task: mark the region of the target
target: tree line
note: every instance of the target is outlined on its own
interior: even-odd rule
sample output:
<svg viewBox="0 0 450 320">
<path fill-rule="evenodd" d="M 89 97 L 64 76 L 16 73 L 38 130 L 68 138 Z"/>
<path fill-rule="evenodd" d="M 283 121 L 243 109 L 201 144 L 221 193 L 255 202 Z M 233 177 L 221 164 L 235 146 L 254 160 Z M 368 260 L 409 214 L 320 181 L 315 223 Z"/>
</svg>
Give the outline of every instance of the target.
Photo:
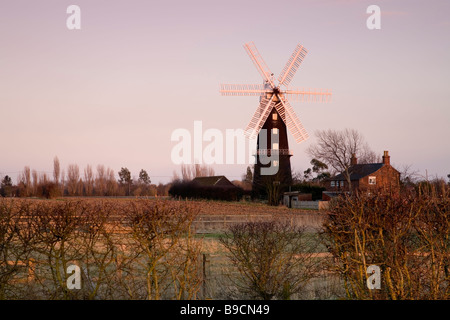
<svg viewBox="0 0 450 320">
<path fill-rule="evenodd" d="M 120 179 L 116 179 L 116 172 L 112 169 L 101 164 L 97 165 L 94 171 L 93 166 L 88 164 L 82 171 L 77 164 L 69 164 L 65 171 L 61 166 L 59 159 L 56 156 L 53 161 L 53 170 L 52 175 L 45 173 L 40 173 L 26 165 L 17 178 L 17 184 L 14 185 L 11 178 L 7 175 L 1 180 L 0 191 L 0 195 L 4 197 L 32 197 L 53 198 L 63 196 L 146 196 L 167 195 L 171 184 L 151 184 L 151 180 L 147 171 L 143 169 L 139 172 L 138 178 L 134 179 L 128 168 L 122 167 L 117 173 Z"/>
</svg>

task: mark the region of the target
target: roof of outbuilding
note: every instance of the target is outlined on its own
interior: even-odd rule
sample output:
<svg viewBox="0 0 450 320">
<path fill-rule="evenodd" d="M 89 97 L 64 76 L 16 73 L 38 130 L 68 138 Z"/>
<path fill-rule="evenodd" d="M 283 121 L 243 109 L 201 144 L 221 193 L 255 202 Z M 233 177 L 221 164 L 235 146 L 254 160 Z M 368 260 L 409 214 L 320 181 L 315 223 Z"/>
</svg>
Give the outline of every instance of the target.
<svg viewBox="0 0 450 320">
<path fill-rule="evenodd" d="M 222 175 L 223 176 L 213 176 L 201 177 L 197 177 L 192 180 L 192 182 L 196 183 L 202 186 L 215 186 L 219 184 L 219 185 L 223 186 L 224 183 L 231 186 L 234 186 L 226 177 Z"/>
</svg>

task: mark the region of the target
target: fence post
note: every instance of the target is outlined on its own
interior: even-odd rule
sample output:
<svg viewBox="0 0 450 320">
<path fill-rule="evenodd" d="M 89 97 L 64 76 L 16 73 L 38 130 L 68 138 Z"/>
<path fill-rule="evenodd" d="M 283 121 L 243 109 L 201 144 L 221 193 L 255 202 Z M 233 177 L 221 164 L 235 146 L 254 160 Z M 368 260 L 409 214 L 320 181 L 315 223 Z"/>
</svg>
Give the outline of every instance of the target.
<svg viewBox="0 0 450 320">
<path fill-rule="evenodd" d="M 209 280 L 210 272 L 210 255 L 208 254 L 202 254 L 202 299 L 206 299 L 207 295 L 207 281 Z"/>
</svg>

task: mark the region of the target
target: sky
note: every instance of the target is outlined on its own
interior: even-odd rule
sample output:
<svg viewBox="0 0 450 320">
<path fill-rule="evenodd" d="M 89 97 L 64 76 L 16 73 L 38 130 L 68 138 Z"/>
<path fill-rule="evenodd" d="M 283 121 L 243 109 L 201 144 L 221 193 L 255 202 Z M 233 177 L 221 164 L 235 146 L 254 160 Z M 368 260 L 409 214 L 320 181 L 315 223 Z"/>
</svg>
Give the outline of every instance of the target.
<svg viewBox="0 0 450 320">
<path fill-rule="evenodd" d="M 0 0 L 0 176 L 9 175 L 14 178 L 25 166 L 51 174 L 55 155 L 59 158 L 62 168 L 74 163 L 80 166 L 104 164 L 117 172 L 126 166 L 135 177 L 142 168 L 148 172 L 153 183 L 170 182 L 174 171 L 180 173 L 180 166 L 172 162 L 171 151 L 177 143 L 171 140 L 172 133 L 179 128 L 194 132 L 194 121 L 202 121 L 203 130 L 213 128 L 225 133 L 226 129 L 244 129 L 258 106 L 258 97 L 236 97 L 220 96 L 219 83 L 261 83 L 261 77 L 243 48 L 244 43 L 254 42 L 264 60 L 275 76 L 279 74 L 298 43 L 306 47 L 308 53 L 291 83 L 291 87 L 319 88 L 330 89 L 333 94 L 331 102 L 325 104 L 290 102 L 311 137 L 299 145 L 289 136 L 293 171 L 304 171 L 310 166 L 306 149 L 315 142 L 315 130 L 352 128 L 359 131 L 374 151 L 381 155 L 388 149 L 393 166 L 410 165 L 422 175 L 445 177 L 450 173 L 450 151 L 448 139 L 450 135 L 450 1 L 336 0 L 221 1 L 53 0 Z M 240 179 L 248 164 L 213 164 L 214 173 L 227 176 L 231 180 Z M 381 29 L 371 30 L 366 26 L 368 5 L 378 5 L 381 10 Z M 65 23 L 71 14 L 66 11 L 70 5 L 80 6 L 80 30 L 70 30 Z"/>
</svg>

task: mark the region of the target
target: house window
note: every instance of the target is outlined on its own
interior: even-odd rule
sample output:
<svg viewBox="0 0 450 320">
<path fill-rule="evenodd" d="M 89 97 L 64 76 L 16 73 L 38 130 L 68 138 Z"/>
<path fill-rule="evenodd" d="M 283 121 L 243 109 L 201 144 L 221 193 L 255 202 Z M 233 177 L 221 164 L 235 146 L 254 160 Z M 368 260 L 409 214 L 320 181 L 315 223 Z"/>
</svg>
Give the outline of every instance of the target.
<svg viewBox="0 0 450 320">
<path fill-rule="evenodd" d="M 368 181 L 369 185 L 375 185 L 376 183 L 376 177 L 374 176 L 369 176 Z"/>
<path fill-rule="evenodd" d="M 278 150 L 279 148 L 279 144 L 277 143 L 273 143 L 273 148 L 274 150 Z"/>
<path fill-rule="evenodd" d="M 277 120 L 277 113 L 273 113 L 272 116 L 272 120 Z"/>
<path fill-rule="evenodd" d="M 273 128 L 272 130 L 272 134 L 277 135 L 278 133 L 278 128 Z"/>
<path fill-rule="evenodd" d="M 331 181 L 331 187 L 335 187 L 335 181 Z"/>
<path fill-rule="evenodd" d="M 340 181 L 340 186 L 343 187 L 344 187 L 344 181 Z"/>
</svg>

